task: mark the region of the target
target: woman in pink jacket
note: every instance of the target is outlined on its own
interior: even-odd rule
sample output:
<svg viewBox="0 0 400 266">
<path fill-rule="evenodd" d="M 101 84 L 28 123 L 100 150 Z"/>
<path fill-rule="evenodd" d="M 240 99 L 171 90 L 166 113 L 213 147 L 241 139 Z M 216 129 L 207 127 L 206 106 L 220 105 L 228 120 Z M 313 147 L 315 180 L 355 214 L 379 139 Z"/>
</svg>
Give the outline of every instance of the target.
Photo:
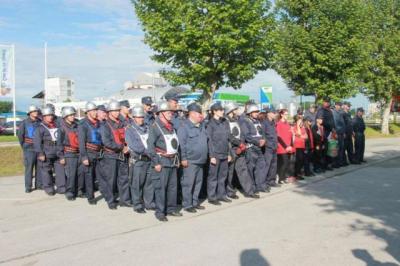
<svg viewBox="0 0 400 266">
<path fill-rule="evenodd" d="M 278 159 L 278 167 L 279 183 L 281 184 L 286 183 L 289 177 L 290 169 L 290 157 L 294 151 L 293 144 L 293 134 L 291 126 L 287 120 L 288 116 L 288 109 L 280 109 L 279 114 L 278 121 L 276 125 L 276 128 L 278 139 L 277 155 Z"/>
</svg>

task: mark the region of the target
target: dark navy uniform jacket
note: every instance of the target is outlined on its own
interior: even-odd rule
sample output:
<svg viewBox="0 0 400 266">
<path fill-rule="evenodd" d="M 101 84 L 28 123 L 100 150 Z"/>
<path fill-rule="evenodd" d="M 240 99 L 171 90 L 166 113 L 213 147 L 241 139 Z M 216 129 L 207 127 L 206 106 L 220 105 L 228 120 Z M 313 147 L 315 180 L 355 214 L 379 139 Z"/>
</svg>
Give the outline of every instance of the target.
<svg viewBox="0 0 400 266">
<path fill-rule="evenodd" d="M 245 138 L 246 143 L 253 145 L 249 148 L 251 149 L 258 152 L 262 152 L 262 150 L 260 146 L 259 148 L 259 143 L 261 139 L 265 139 L 265 133 L 260 123 L 260 127 L 256 126 L 256 124 L 260 122 L 259 121 L 253 119 L 246 116 L 240 120 L 242 126 L 243 134 Z"/>
<path fill-rule="evenodd" d="M 109 158 L 118 159 L 124 147 L 124 140 L 120 143 L 117 142 L 116 138 L 117 130 L 122 131 L 124 130 L 124 123 L 121 121 L 115 121 L 111 119 L 107 119 L 101 126 L 100 129 L 101 140 L 103 144 L 104 152 L 104 158 Z"/>
<path fill-rule="evenodd" d="M 321 114 L 323 118 L 323 125 L 326 132 L 330 132 L 335 128 L 335 124 L 332 112 L 332 110 L 328 108 L 324 108 L 322 107 L 318 109 L 316 117 L 319 117 Z"/>
<path fill-rule="evenodd" d="M 355 117 L 353 120 L 353 129 L 355 133 L 360 133 L 358 134 L 362 133 L 363 134 L 366 128 L 365 126 L 364 119 L 362 117 L 356 116 Z"/>
<path fill-rule="evenodd" d="M 343 115 L 344 112 L 340 110 L 339 111 L 333 110 L 333 114 L 335 126 L 336 132 L 339 134 L 344 134 L 346 129 L 345 124 L 344 118 Z"/>
<path fill-rule="evenodd" d="M 126 142 L 130 150 L 131 155 L 134 159 L 141 155 L 145 155 L 149 156 L 147 148 L 144 145 L 140 137 L 140 135 L 148 134 L 149 130 L 149 128 L 145 123 L 141 126 L 137 125 L 134 121 L 126 128 L 125 139 L 126 137 Z"/>
<path fill-rule="evenodd" d="M 79 156 L 79 148 L 78 131 L 78 127 L 77 123 L 68 124 L 67 122 L 63 121 L 61 121 L 58 133 L 57 140 L 57 144 L 60 148 L 57 154 L 60 159 L 67 158 L 74 158 Z M 72 152 L 71 150 L 76 150 L 76 152 Z"/>
<path fill-rule="evenodd" d="M 262 122 L 262 125 L 265 133 L 265 137 L 267 142 L 266 144 L 266 148 L 275 151 L 277 150 L 277 144 L 278 146 L 277 138 L 276 125 L 274 121 L 271 121 L 267 119 Z"/>
<path fill-rule="evenodd" d="M 38 118 L 34 121 L 29 117 L 22 121 L 22 122 L 19 127 L 17 134 L 19 142 L 21 146 L 24 150 L 34 151 L 33 143 L 34 135 L 34 134 L 36 130 L 40 125 L 41 122 Z"/>
<path fill-rule="evenodd" d="M 144 122 L 147 126 L 151 126 L 154 122 L 155 120 L 155 116 L 153 112 L 151 110 L 150 112 L 146 112 L 145 116 L 144 120 L 145 118 Z"/>
<path fill-rule="evenodd" d="M 87 118 L 82 119 L 78 126 L 78 130 L 79 146 L 81 159 L 82 161 L 86 160 L 95 159 L 99 158 L 100 150 L 96 151 L 96 147 L 97 148 L 101 149 L 102 143 L 101 139 L 100 130 L 101 122 L 97 120 L 93 121 Z M 94 147 L 91 149 L 87 147 L 87 146 Z"/>
<path fill-rule="evenodd" d="M 190 119 L 186 119 L 188 120 L 182 121 L 177 133 L 180 145 L 181 157 L 182 161 L 186 160 L 194 164 L 205 164 L 207 161 L 208 152 L 207 139 L 207 134 L 204 123 L 200 123 L 197 127 Z"/>
<path fill-rule="evenodd" d="M 38 154 L 38 156 L 43 156 L 43 154 L 46 158 L 52 159 L 57 158 L 57 155 L 60 149 L 62 149 L 63 148 L 58 145 L 57 144 L 57 137 L 59 129 L 58 128 L 55 121 L 52 126 L 44 122 L 42 122 L 38 128 L 36 130 L 34 136 L 34 149 Z M 53 138 L 50 132 L 47 128 L 50 128 L 53 132 Z"/>
<path fill-rule="evenodd" d="M 353 130 L 352 119 L 351 114 L 348 112 L 343 112 L 343 116 L 345 125 L 345 132 L 347 136 L 351 136 L 353 134 Z"/>
<path fill-rule="evenodd" d="M 168 130 L 158 117 L 149 129 L 149 136 L 147 141 L 148 147 L 148 152 L 151 158 L 152 164 L 155 165 L 161 164 L 164 167 L 174 167 L 175 165 L 174 159 L 162 157 L 162 156 L 158 154 L 157 149 L 164 151 L 167 149 L 165 141 L 163 134 L 171 134 L 176 133 L 175 129 Z M 161 127 L 162 133 L 160 130 Z"/>
<path fill-rule="evenodd" d="M 231 136 L 230 129 L 228 121 L 224 117 L 217 120 L 211 117 L 207 125 L 207 129 L 208 143 L 209 154 L 210 158 L 227 159 L 230 154 L 230 148 Z"/>
</svg>

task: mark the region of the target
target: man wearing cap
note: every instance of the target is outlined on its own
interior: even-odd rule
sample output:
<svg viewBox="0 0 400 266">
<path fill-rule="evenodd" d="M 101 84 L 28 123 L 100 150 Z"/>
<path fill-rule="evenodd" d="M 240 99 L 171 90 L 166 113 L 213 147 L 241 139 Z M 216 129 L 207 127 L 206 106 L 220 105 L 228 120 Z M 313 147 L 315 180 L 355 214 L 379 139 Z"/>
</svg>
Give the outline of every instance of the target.
<svg viewBox="0 0 400 266">
<path fill-rule="evenodd" d="M 96 202 L 94 195 L 95 188 L 94 185 L 98 180 L 100 176 L 99 165 L 98 167 L 102 145 L 100 131 L 100 123 L 97 118 L 98 110 L 98 106 L 91 102 L 88 102 L 85 107 L 86 117 L 82 119 L 80 124 L 78 126 L 78 132 L 80 156 L 80 172 L 84 179 L 85 188 L 86 194 L 89 204 L 93 205 L 97 203 Z"/>
<path fill-rule="evenodd" d="M 365 125 L 363 117 L 364 111 L 365 110 L 361 107 L 357 109 L 356 116 L 354 117 L 353 122 L 353 128 L 355 136 L 354 135 L 355 141 L 355 151 L 354 158 L 355 162 L 361 163 L 366 162 L 364 159 L 365 141 L 365 137 L 364 133 L 366 128 Z"/>
<path fill-rule="evenodd" d="M 151 168 L 151 174 L 152 182 L 155 192 L 155 203 L 156 207 L 155 216 L 160 221 L 168 221 L 166 215 L 177 216 L 182 216 L 182 214 L 177 211 L 177 169 L 179 162 L 178 154 L 179 144 L 178 137 L 171 121 L 172 119 L 174 110 L 171 110 L 171 108 L 167 102 L 163 101 L 158 106 L 158 115 L 155 121 L 149 130 L 149 136 L 147 141 L 148 151 L 152 161 Z"/>
<path fill-rule="evenodd" d="M 196 212 L 196 209 L 204 209 L 204 207 L 200 205 L 199 196 L 203 180 L 203 171 L 208 158 L 207 135 L 204 123 L 201 122 L 203 120 L 201 107 L 196 103 L 192 103 L 187 106 L 188 114 L 188 119 L 182 122 L 180 127 L 177 132 L 180 145 L 181 159 L 181 165 L 183 168 L 183 174 L 181 178 L 182 194 L 182 205 L 184 210 L 188 212 Z"/>
<path fill-rule="evenodd" d="M 126 129 L 125 135 L 130 154 L 129 169 L 130 188 L 131 192 L 133 207 L 134 211 L 138 213 L 146 213 L 145 209 L 155 209 L 154 196 L 154 189 L 151 182 L 150 169 L 151 160 L 147 148 L 147 143 L 149 128 L 144 121 L 145 113 L 143 107 L 137 106 L 132 109 L 131 113 L 133 120 L 131 124 Z"/>
<path fill-rule="evenodd" d="M 269 186 L 267 182 L 266 171 L 266 164 L 264 156 L 263 151 L 262 151 L 266 143 L 265 133 L 258 119 L 259 109 L 257 105 L 251 103 L 247 108 L 245 117 L 241 121 L 242 128 L 246 143 L 247 147 L 247 151 L 246 156 L 249 172 L 255 182 L 256 188 L 256 192 L 269 192 Z"/>
<path fill-rule="evenodd" d="M 97 119 L 100 123 L 100 124 L 107 120 L 107 109 L 105 105 L 103 103 L 102 105 L 98 105 L 97 108 Z"/>
<path fill-rule="evenodd" d="M 324 130 L 325 138 L 326 140 L 331 133 L 331 132 L 335 130 L 335 124 L 332 111 L 330 108 L 330 99 L 328 98 L 324 98 L 323 101 L 322 105 L 317 111 L 317 115 L 315 116 L 321 116 L 322 118 Z M 328 145 L 325 145 L 325 147 L 323 151 L 323 156 L 325 159 L 323 168 L 326 170 L 333 170 L 330 166 L 331 162 L 331 158 L 327 156 L 328 149 Z"/>
<path fill-rule="evenodd" d="M 180 126 L 181 119 L 180 119 L 178 110 L 178 106 L 179 98 L 177 94 L 169 94 L 171 95 L 166 95 L 165 98 L 169 105 L 171 109 L 172 110 L 174 111 L 172 121 L 175 131 L 176 129 L 177 131 Z"/>
<path fill-rule="evenodd" d="M 347 163 L 345 163 L 345 155 L 344 144 L 345 132 L 346 128 L 343 116 L 342 103 L 343 102 L 337 101 L 333 110 L 333 115 L 334 119 L 335 127 L 338 143 L 338 154 L 335 159 L 334 157 L 334 162 L 333 166 L 334 168 L 338 168 L 347 165 Z"/>
<path fill-rule="evenodd" d="M 125 128 L 124 124 L 120 119 L 120 105 L 118 101 L 111 101 L 108 106 L 108 119 L 101 125 L 100 130 L 101 139 L 104 153 L 100 165 L 102 173 L 99 180 L 100 190 L 104 197 L 110 209 L 117 209 L 116 187 L 118 187 L 119 205 L 123 207 L 132 207 L 131 203 L 128 173 L 128 156 L 129 150 L 125 143 Z"/>
<path fill-rule="evenodd" d="M 119 102 L 121 107 L 120 114 L 120 121 L 123 122 L 123 123 L 125 127 L 132 123 L 132 119 L 129 115 L 130 111 L 130 104 L 128 100 L 123 100 Z"/>
<path fill-rule="evenodd" d="M 60 147 L 57 154 L 60 159 L 60 163 L 64 166 L 65 170 L 66 178 L 66 190 L 65 197 L 69 200 L 75 200 L 77 194 L 78 178 L 79 156 L 78 126 L 75 120 L 75 116 L 76 112 L 75 108 L 68 106 L 63 109 L 62 114 L 63 121 L 60 122 L 60 127 L 58 132 L 57 141 L 57 146 Z"/>
<path fill-rule="evenodd" d="M 277 168 L 277 147 L 278 143 L 277 136 L 275 118 L 276 120 L 276 111 L 273 106 L 265 108 L 265 110 L 267 117 L 262 123 L 263 128 L 265 133 L 266 143 L 264 151 L 264 156 L 266 164 L 266 170 L 267 182 L 268 186 L 273 187 L 278 186 L 276 182 Z"/>
<path fill-rule="evenodd" d="M 346 160 L 346 155 L 344 159 L 345 163 L 347 163 L 347 159 L 350 163 L 354 164 L 355 162 L 353 156 L 354 158 L 353 138 L 354 134 L 352 122 L 352 119 L 350 111 L 351 103 L 349 102 L 344 102 L 342 106 L 344 123 L 345 123 L 345 130 L 344 149 L 346 153 L 347 151 L 347 158 Z"/>
<path fill-rule="evenodd" d="M 229 102 L 224 106 L 225 112 L 225 116 L 229 123 L 231 136 L 230 140 L 231 147 L 230 152 L 232 159 L 229 164 L 228 177 L 227 188 L 226 188 L 228 197 L 236 199 L 236 190 L 233 183 L 234 176 L 236 175 L 243 190 L 245 197 L 256 198 L 260 198 L 255 192 L 255 186 L 254 181 L 250 175 L 247 166 L 246 157 L 245 159 L 246 149 L 245 140 L 240 127 L 238 116 L 239 108 L 237 104 L 233 102 Z"/>
<path fill-rule="evenodd" d="M 39 127 L 35 130 L 33 142 L 35 152 L 38 154 L 38 161 L 40 169 L 40 177 L 41 175 L 44 190 L 48 195 L 53 196 L 55 192 L 53 180 L 53 170 L 57 162 L 61 167 L 57 154 L 60 148 L 57 144 L 57 138 L 59 129 L 55 120 L 54 111 L 49 107 L 45 107 L 42 111 L 43 120 Z M 59 174 L 56 172 L 55 184 L 57 188 L 56 192 L 60 194 L 64 194 L 66 189 L 65 174 Z"/>
<path fill-rule="evenodd" d="M 38 189 L 42 187 L 42 182 L 43 181 L 39 180 L 40 175 L 38 175 L 37 155 L 34 149 L 33 144 L 33 140 L 35 131 L 40 125 L 39 113 L 40 109 L 32 104 L 28 110 L 28 117 L 22 121 L 20 125 L 17 133 L 20 145 L 23 150 L 24 161 L 25 173 L 25 192 L 29 194 L 32 190 L 33 171 L 35 171 L 35 188 Z"/>
<path fill-rule="evenodd" d="M 153 107 L 153 102 L 151 97 L 149 96 L 144 96 L 146 97 L 142 97 L 141 101 L 145 114 L 144 120 L 145 118 L 145 123 L 147 126 L 151 126 L 154 123 L 155 119 L 154 112 L 152 111 Z"/>
</svg>

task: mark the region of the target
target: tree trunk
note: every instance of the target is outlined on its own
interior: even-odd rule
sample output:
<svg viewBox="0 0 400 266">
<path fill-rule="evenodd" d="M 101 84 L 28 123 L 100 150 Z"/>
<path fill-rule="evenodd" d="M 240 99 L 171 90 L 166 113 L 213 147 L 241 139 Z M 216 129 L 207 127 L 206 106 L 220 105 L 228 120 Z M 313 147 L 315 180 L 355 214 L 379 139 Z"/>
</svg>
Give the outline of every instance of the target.
<svg viewBox="0 0 400 266">
<path fill-rule="evenodd" d="M 211 104 L 214 92 L 217 90 L 217 84 L 215 83 L 211 85 L 211 90 L 209 91 L 204 90 L 202 96 L 201 95 L 201 100 L 200 102 L 202 106 L 203 112 L 208 109 Z"/>
<path fill-rule="evenodd" d="M 381 133 L 385 135 L 389 135 L 390 134 L 389 129 L 389 121 L 390 111 L 393 99 L 391 97 L 382 107 L 383 109 L 381 121 Z"/>
</svg>

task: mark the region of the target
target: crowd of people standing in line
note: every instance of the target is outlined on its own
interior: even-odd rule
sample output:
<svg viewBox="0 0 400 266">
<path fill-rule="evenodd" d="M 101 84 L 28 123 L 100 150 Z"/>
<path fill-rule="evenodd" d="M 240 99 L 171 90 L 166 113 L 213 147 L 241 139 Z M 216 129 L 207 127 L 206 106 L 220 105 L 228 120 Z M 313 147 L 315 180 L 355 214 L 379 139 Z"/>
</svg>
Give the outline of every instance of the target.
<svg viewBox="0 0 400 266">
<path fill-rule="evenodd" d="M 156 218 L 161 221 L 168 221 L 167 216 L 183 216 L 177 207 L 180 201 L 184 211 L 191 213 L 203 210 L 202 199 L 207 199 L 210 204 L 219 205 L 223 202 L 228 203 L 238 198 L 237 194 L 240 190 L 245 197 L 258 198 L 260 193 L 268 193 L 272 187 L 278 187 L 286 183 L 292 183 L 310 176 L 344 166 L 363 163 L 365 125 L 363 119 L 364 109 L 358 108 L 353 119 L 350 113 L 350 102 L 336 102 L 334 108 L 330 109 L 330 101 L 326 99 L 318 110 L 314 104 L 306 111 L 299 110 L 292 123 L 286 108 L 277 110 L 271 106 L 260 110 L 257 104 L 249 103 L 242 108 L 230 101 L 224 105 L 220 102 L 213 103 L 206 112 L 195 102 L 189 104 L 184 111 L 179 108 L 177 95 L 171 95 L 155 106 L 151 97 L 142 97 L 142 105 L 131 107 L 128 101 L 112 101 L 104 105 L 86 104 L 86 116 L 80 121 L 76 119 L 76 110 L 72 107 L 63 108 L 61 118 L 55 115 L 54 105 L 48 104 L 41 110 L 35 106 L 29 106 L 28 116 L 20 125 L 18 136 L 24 154 L 25 176 L 25 192 L 30 193 L 33 189 L 33 178 L 35 189 L 43 189 L 48 195 L 63 194 L 69 200 L 74 200 L 78 197 L 86 197 L 90 205 L 96 205 L 95 193 L 98 189 L 110 209 L 121 207 L 131 207 L 139 214 L 154 209 Z"/>
</svg>

